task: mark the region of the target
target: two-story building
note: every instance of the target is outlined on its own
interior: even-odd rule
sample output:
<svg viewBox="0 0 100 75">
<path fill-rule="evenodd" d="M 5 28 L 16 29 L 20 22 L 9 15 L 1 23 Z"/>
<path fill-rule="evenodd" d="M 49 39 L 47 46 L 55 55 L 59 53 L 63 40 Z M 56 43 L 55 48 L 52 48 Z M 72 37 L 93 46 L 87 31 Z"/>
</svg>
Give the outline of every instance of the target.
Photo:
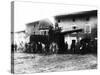
<svg viewBox="0 0 100 75">
<path fill-rule="evenodd" d="M 69 48 L 72 42 L 72 40 L 76 40 L 76 42 L 82 39 L 83 38 L 88 36 L 89 37 L 92 39 L 96 38 L 95 39 L 97 38 L 97 10 L 93 10 L 91 11 L 87 11 L 74 13 L 65 15 L 66 14 L 62 15 L 59 15 L 55 16 L 55 21 L 58 23 L 59 27 L 62 27 L 62 32 L 70 30 L 78 29 L 79 28 L 83 29 L 83 32 L 78 33 L 74 33 L 67 35 L 69 34 L 65 35 L 65 43 L 67 41 L 69 45 Z"/>
</svg>

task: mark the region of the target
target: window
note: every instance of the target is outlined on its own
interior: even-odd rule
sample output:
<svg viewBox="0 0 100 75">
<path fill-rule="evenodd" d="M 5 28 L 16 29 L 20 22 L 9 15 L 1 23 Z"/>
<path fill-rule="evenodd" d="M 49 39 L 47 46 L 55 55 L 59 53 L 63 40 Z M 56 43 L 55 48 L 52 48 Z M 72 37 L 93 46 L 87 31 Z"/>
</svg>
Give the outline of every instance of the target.
<svg viewBox="0 0 100 75">
<path fill-rule="evenodd" d="M 60 19 L 58 19 L 58 23 L 60 23 Z"/>
<path fill-rule="evenodd" d="M 73 18 L 72 21 L 75 22 L 75 18 Z"/>
<path fill-rule="evenodd" d="M 91 26 L 92 25 L 89 24 L 85 25 L 85 33 L 91 33 Z"/>
<path fill-rule="evenodd" d="M 89 17 L 88 18 L 87 16 L 86 21 L 89 21 Z"/>
</svg>

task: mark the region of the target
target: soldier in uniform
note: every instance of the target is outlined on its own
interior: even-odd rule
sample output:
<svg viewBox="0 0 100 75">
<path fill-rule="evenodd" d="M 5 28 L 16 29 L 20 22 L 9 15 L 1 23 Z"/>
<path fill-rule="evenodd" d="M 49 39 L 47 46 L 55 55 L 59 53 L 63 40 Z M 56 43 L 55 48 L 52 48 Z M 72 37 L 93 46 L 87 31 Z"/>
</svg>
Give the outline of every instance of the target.
<svg viewBox="0 0 100 75">
<path fill-rule="evenodd" d="M 72 40 L 71 49 L 72 53 L 75 53 L 76 41 L 77 40 Z"/>
</svg>

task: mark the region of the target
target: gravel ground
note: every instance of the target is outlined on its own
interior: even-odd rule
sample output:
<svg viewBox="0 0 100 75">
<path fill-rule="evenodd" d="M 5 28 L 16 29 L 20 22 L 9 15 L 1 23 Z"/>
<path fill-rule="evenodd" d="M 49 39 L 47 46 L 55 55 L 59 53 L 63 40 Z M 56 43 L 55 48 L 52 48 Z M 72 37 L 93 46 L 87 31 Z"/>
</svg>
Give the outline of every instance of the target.
<svg viewBox="0 0 100 75">
<path fill-rule="evenodd" d="M 84 55 L 72 54 L 65 54 L 59 55 L 61 54 L 53 55 L 44 56 L 42 55 L 34 54 L 18 53 L 14 53 L 14 73 L 34 73 L 39 72 L 37 73 L 42 72 L 51 72 L 62 71 L 77 70 L 93 69 L 96 69 L 97 67 L 97 57 L 95 55 L 91 54 Z"/>
</svg>

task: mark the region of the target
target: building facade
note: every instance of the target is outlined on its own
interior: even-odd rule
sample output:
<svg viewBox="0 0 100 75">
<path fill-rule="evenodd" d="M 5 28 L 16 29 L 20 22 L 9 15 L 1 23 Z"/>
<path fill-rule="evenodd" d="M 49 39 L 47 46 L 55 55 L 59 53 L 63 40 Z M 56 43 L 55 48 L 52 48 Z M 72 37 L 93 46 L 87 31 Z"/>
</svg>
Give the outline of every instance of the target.
<svg viewBox="0 0 100 75">
<path fill-rule="evenodd" d="M 30 23 L 26 24 L 26 33 L 29 35 L 48 35 L 48 33 L 49 27 L 53 25 L 48 19 L 44 19 L 46 20 L 42 20 Z"/>
<path fill-rule="evenodd" d="M 79 28 L 83 29 L 83 31 L 78 33 L 74 33 L 67 35 L 65 35 L 65 42 L 68 42 L 69 46 L 69 49 L 72 42 L 72 40 L 76 40 L 76 42 L 80 41 L 82 38 L 89 37 L 92 39 L 98 38 L 97 37 L 97 22 L 98 24 L 97 19 L 97 10 L 92 10 L 94 11 L 88 11 L 76 13 L 65 15 L 61 15 L 55 16 L 55 19 L 59 26 L 60 27 L 62 27 L 62 32 L 70 30 L 79 29 Z"/>
</svg>

